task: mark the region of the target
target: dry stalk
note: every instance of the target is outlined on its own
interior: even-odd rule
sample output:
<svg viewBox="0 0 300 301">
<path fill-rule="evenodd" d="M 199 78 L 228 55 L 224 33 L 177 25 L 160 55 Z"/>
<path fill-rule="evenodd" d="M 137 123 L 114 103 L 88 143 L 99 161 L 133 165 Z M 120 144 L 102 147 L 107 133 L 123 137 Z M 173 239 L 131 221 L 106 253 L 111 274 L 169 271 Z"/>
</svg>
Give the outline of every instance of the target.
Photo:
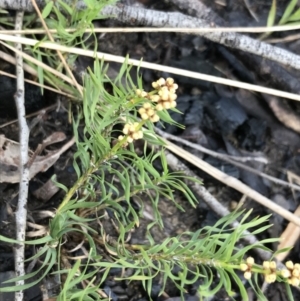
<svg viewBox="0 0 300 301">
<path fill-rule="evenodd" d="M 150 69 L 153 70 L 165 72 L 212 82 L 225 85 L 268 94 L 277 96 L 298 101 L 300 101 L 300 95 L 281 91 L 275 89 L 267 88 L 261 86 L 244 83 L 238 81 L 226 79 L 200 73 L 194 72 L 172 67 L 131 59 L 127 59 L 127 62 L 132 65 Z M 36 46 L 44 48 L 56 50 L 58 49 L 63 52 L 76 54 L 94 58 L 103 59 L 106 61 L 111 61 L 121 63 L 125 62 L 126 58 L 119 56 L 104 53 L 100 52 L 95 52 L 90 50 L 86 50 L 74 47 L 68 47 L 61 45 L 53 43 L 47 42 L 41 42 L 33 39 L 23 38 L 17 38 L 11 35 L 0 34 L 0 41 L 1 44 L 5 44 L 6 47 L 10 48 L 10 46 L 1 41 L 1 40 L 5 40 L 11 42 L 19 42 L 23 44 L 32 46 Z M 70 82 L 71 81 L 67 76 L 67 81 Z M 12 48 L 12 50 L 16 52 L 16 50 Z M 60 77 L 64 76 L 61 73 Z"/>
<path fill-rule="evenodd" d="M 16 240 L 18 241 L 18 245 L 14 247 L 15 263 L 15 270 L 16 276 L 21 276 L 25 275 L 24 260 L 25 242 L 25 235 L 27 212 L 27 204 L 29 180 L 29 169 L 27 165 L 28 161 L 28 150 L 29 130 L 25 116 L 25 102 L 24 98 L 25 92 L 24 81 L 23 60 L 22 55 L 16 54 L 16 62 L 17 90 L 15 95 L 15 99 L 18 116 L 19 125 L 20 147 L 20 176 L 19 193 L 18 206 L 15 214 L 16 218 Z M 22 28 L 24 12 L 16 12 L 15 28 L 18 29 Z M 23 301 L 23 290 L 15 292 L 15 301 Z M 20 286 L 24 285 L 24 280 L 20 280 L 16 282 L 16 286 Z M 22 44 L 16 44 L 15 48 L 22 52 Z"/>
</svg>

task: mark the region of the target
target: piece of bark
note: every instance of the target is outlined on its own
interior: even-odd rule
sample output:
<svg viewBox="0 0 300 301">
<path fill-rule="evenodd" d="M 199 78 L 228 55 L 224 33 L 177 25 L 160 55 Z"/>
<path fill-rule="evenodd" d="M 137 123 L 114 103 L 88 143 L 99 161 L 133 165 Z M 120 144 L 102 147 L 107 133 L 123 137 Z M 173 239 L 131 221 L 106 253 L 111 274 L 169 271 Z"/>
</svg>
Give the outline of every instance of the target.
<svg viewBox="0 0 300 301">
<path fill-rule="evenodd" d="M 223 19 L 216 13 L 210 8 L 205 5 L 201 1 L 197 0 L 171 0 L 171 2 L 177 6 L 182 10 L 187 12 L 187 14 L 188 14 L 207 21 L 213 24 L 215 23 L 219 26 L 225 26 L 226 24 L 225 20 Z"/>
<path fill-rule="evenodd" d="M 52 198 L 52 196 L 56 194 L 59 190 L 59 188 L 56 184 L 51 178 L 39 188 L 33 192 L 33 195 L 44 202 L 45 202 Z"/>
</svg>

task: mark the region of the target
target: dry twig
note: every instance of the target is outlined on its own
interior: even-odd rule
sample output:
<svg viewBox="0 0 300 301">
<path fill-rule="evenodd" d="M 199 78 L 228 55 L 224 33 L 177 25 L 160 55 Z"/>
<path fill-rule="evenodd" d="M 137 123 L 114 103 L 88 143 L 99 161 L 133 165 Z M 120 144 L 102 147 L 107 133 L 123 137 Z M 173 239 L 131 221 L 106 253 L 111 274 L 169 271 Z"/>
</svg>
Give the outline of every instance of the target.
<svg viewBox="0 0 300 301">
<path fill-rule="evenodd" d="M 165 27 L 188 27 L 192 28 L 205 27 L 211 27 L 211 24 L 203 19 L 195 18 L 179 13 L 168 13 L 157 11 L 149 10 L 137 7 L 121 6 L 108 6 L 103 9 L 102 13 L 106 15 L 112 15 L 120 21 L 130 24 L 134 20 L 135 24 L 146 26 Z M 300 57 L 286 50 L 273 46 L 261 41 L 251 38 L 247 36 L 234 33 L 214 32 L 212 33 L 197 33 L 200 35 L 210 40 L 221 44 L 231 48 L 237 49 L 257 55 L 277 62 L 282 64 L 300 70 Z"/>
<path fill-rule="evenodd" d="M 186 140 L 176 136 L 167 133 L 157 128 L 154 130 L 161 136 L 166 139 L 176 141 L 213 157 L 230 163 L 240 168 L 248 171 L 259 176 L 267 179 L 277 184 L 287 187 L 292 188 L 299 191 L 300 190 L 300 186 L 292 183 L 287 182 L 266 174 L 256 169 L 250 166 L 246 165 L 236 161 L 240 161 L 244 162 L 252 160 L 253 161 L 258 161 L 264 163 L 268 163 L 265 158 L 249 157 L 236 157 L 223 154 L 207 149 L 200 145 L 192 143 Z"/>
<path fill-rule="evenodd" d="M 272 211 L 275 212 L 296 225 L 300 227 L 300 218 L 299 218 L 284 208 L 276 204 L 256 191 L 252 189 L 237 179 L 226 174 L 197 157 L 188 152 L 172 143 L 162 138 L 165 142 L 167 150 L 168 149 L 177 155 L 183 158 L 187 161 L 194 165 L 221 182 L 233 188 L 252 199 L 258 203 L 268 208 Z"/>
<path fill-rule="evenodd" d="M 17 91 L 15 95 L 15 100 L 17 109 L 19 125 L 20 147 L 20 178 L 18 206 L 15 214 L 16 218 L 16 240 L 18 241 L 18 245 L 14 248 L 15 258 L 15 268 L 16 276 L 21 276 L 25 275 L 24 262 L 25 238 L 25 234 L 27 211 L 27 203 L 29 179 L 29 169 L 27 165 L 28 161 L 28 149 L 29 131 L 25 116 L 25 108 L 24 99 L 25 91 L 24 82 L 23 59 L 19 54 L 16 54 L 16 59 L 17 63 L 16 67 L 17 83 Z M 15 24 L 16 29 L 22 28 L 24 12 L 17 12 Z M 15 301 L 23 301 L 23 289 L 15 293 Z M 16 282 L 16 286 L 21 286 L 24 284 L 24 280 L 20 280 Z M 16 44 L 16 48 L 20 51 L 22 51 L 22 44 Z"/>
<path fill-rule="evenodd" d="M 190 9 L 196 11 L 198 18 L 194 18 L 180 13 L 169 13 L 145 9 L 140 7 L 134 7 L 123 5 L 113 6 L 107 5 L 101 12 L 101 14 L 111 16 L 119 20 L 128 24 L 135 23 L 143 26 L 164 27 L 170 27 L 203 28 L 214 27 L 214 23 L 218 16 L 209 9 L 203 5 L 201 1 L 193 1 Z M 200 33 L 198 34 L 210 40 L 224 45 L 233 48 L 252 53 L 296 69 L 300 69 L 300 57 L 288 51 L 251 38 L 250 37 L 233 33 L 215 32 L 211 33 Z M 0 7 L 6 9 L 12 9 L 28 11 L 33 11 L 33 7 L 30 0 L 12 1 L 0 0 Z M 86 8 L 85 2 L 77 2 L 77 9 L 82 9 Z M 174 4 L 177 1 L 179 5 L 183 5 L 183 2 L 190 4 L 191 1 L 173 0 Z M 36 3 L 41 7 L 45 6 L 45 1 L 40 0 Z"/>
<path fill-rule="evenodd" d="M 250 84 L 209 75 L 166 66 L 133 59 L 127 59 L 128 64 L 132 64 L 133 66 L 137 66 L 153 70 L 166 72 L 183 76 L 189 77 L 221 84 L 240 88 L 249 90 L 278 96 L 293 100 L 300 101 L 300 97 L 299 95 L 278 90 Z M 94 58 L 103 59 L 106 61 L 111 61 L 120 63 L 124 63 L 126 59 L 123 57 L 100 52 L 96 52 L 73 47 L 68 47 L 54 43 L 44 42 L 39 42 L 41 41 L 25 38 L 17 38 L 10 35 L 0 34 L 0 43 L 17 53 L 16 49 L 1 41 L 2 40 L 13 42 L 19 42 L 23 44 L 50 49 L 56 50 L 58 49 L 62 51 Z M 33 61 L 34 59 L 29 56 L 22 54 L 27 60 Z M 66 77 L 65 81 L 70 82 L 71 80 L 63 74 L 59 74 L 60 77 Z M 56 70 L 48 71 L 54 74 L 58 72 Z M 42 67 L 49 69 L 48 65 Z"/>
</svg>

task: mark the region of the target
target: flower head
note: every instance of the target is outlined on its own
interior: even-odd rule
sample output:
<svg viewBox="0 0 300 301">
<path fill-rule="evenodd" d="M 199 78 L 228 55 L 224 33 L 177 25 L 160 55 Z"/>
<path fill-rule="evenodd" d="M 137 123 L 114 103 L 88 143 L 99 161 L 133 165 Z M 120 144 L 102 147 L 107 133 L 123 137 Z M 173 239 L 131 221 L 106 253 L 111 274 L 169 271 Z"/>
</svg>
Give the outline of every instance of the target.
<svg viewBox="0 0 300 301">
<path fill-rule="evenodd" d="M 130 143 L 136 140 L 143 138 L 143 132 L 139 129 L 140 125 L 140 124 L 136 122 L 132 124 L 130 123 L 125 124 L 123 130 L 123 132 L 126 136 L 127 134 L 127 142 Z M 122 136 L 119 136 L 119 140 L 121 140 L 125 137 Z M 123 138 L 120 138 L 121 137 Z"/>
</svg>

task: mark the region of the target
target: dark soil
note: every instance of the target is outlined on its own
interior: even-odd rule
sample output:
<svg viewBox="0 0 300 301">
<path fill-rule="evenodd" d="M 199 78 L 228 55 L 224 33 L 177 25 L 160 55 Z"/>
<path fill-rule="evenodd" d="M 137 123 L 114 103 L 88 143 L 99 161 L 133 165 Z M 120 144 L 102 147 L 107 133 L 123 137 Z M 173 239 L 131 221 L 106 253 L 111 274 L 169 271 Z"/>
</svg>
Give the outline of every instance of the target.
<svg viewBox="0 0 300 301">
<path fill-rule="evenodd" d="M 263 95 L 211 83 L 179 76 L 173 76 L 179 86 L 178 109 L 184 114 L 172 114 L 174 120 L 186 126 L 184 130 L 171 126 L 166 126 L 166 131 L 221 153 L 237 156 L 256 153 L 268 158 L 269 164 L 248 163 L 254 168 L 281 179 L 287 180 L 286 170 L 300 176 L 300 135 L 280 122 L 271 110 L 267 100 Z M 245 55 L 208 41 L 198 36 L 170 33 L 133 33 L 117 34 L 99 35 L 99 51 L 130 57 L 181 68 L 276 88 L 276 84 L 271 75 L 261 74 L 255 66 L 250 66 Z M 71 163 L 74 147 L 60 157 L 54 166 L 44 173 L 39 173 L 30 183 L 28 208 L 29 220 L 38 224 L 46 222 L 37 213 L 42 210 L 55 211 L 63 196 L 62 190 L 53 195 L 48 191 L 49 199 L 44 199 L 40 190 L 55 173 L 58 181 L 69 187 L 77 178 Z M 184 213 L 180 212 L 166 200 L 162 200 L 159 206 L 165 225 L 163 230 L 155 228 L 152 234 L 157 242 L 187 230 L 195 230 L 206 225 L 213 225 L 219 218 L 200 199 L 198 209 L 192 209 L 178 194 L 178 203 L 186 209 Z M 189 149 L 189 150 L 228 174 L 239 179 L 254 189 L 290 211 L 295 211 L 299 204 L 299 193 L 275 184 L 230 164 Z M 227 5 L 219 5 L 220 1 L 203 1 L 225 20 L 231 26 L 265 26 L 269 10 L 272 1 L 252 1 L 252 8 L 259 18 L 257 23 L 245 8 L 245 1 L 239 0 L 222 1 Z M 41 115 L 39 120 L 29 117 L 29 124 L 37 123 L 31 131 L 30 146 L 33 150 L 47 137 L 55 131 L 64 132 L 69 140 L 72 136 L 72 128 L 68 121 L 67 108 L 67 100 L 63 100 L 60 106 Z M 18 184 L 0 183 L 0 235 L 15 237 L 14 213 L 17 204 Z M 115 283 L 112 276 L 103 289 L 115 300 L 149 300 L 148 296 L 141 288 L 140 284 Z M 203 180 L 205 186 L 223 205 L 230 208 L 242 198 L 241 194 L 217 181 L 199 170 L 194 170 Z M 14 81 L 0 76 L 0 126 L 15 117 L 15 109 L 13 103 L 15 85 Z M 38 89 L 28 85 L 26 89 L 26 106 L 28 114 L 55 103 L 57 96 L 47 93 L 42 97 Z M 0 241 L 0 279 L 8 279 L 14 267 L 12 247 Z M 275 225 L 259 239 L 280 236 L 288 223 L 278 215 L 274 213 L 269 222 Z M 157 10 L 174 11 L 179 10 L 166 1 L 136 1 L 130 0 L 131 4 L 143 5 Z M 284 285 L 270 285 L 266 292 L 268 301 L 286 301 Z M 132 235 L 130 244 L 144 243 L 146 229 L 149 219 L 143 218 L 140 226 Z M 146 91 L 150 86 L 152 81 L 172 74 L 142 70 Z M 18 127 L 15 123 L 1 128 L 0 133 L 12 140 L 18 141 Z M 248 199 L 244 208 L 253 208 L 253 216 L 269 214 L 268 209 Z M 27 292 L 27 300 L 42 300 L 38 286 Z M 279 46 L 299 54 L 298 41 L 279 44 Z M 288 258 L 296 262 L 300 262 L 299 243 L 297 242 Z M 300 117 L 300 105 L 295 102 L 283 103 Z M 83 70 L 93 62 L 80 58 L 77 63 L 77 71 Z M 125 26 L 117 21 L 103 20 L 95 26 Z M 196 300 L 195 287 L 187 288 L 186 300 Z M 211 301 L 231 300 L 222 290 Z M 277 13 L 279 17 L 290 0 L 279 1 Z M 158 282 L 153 288 L 153 301 L 167 299 L 156 295 L 160 287 Z M 119 66 L 111 63 L 109 73 L 112 77 L 116 76 Z M 167 291 L 168 295 L 173 298 L 178 297 L 178 291 L 171 286 Z M 288 75 L 298 82 L 300 77 L 290 69 Z M 28 247 L 26 257 L 32 257 L 34 250 Z M 293 290 L 295 300 L 300 300 L 300 295 L 297 290 Z M 0 295 L 0 300 L 12 300 L 11 296 Z M 13 67 L 4 64 L 1 69 L 9 70 Z M 110 228 L 113 236 L 114 229 L 109 223 L 105 226 Z M 272 37 L 281 37 L 285 34 L 272 34 Z M 150 217 L 151 212 L 145 203 Z M 276 245 L 268 247 L 276 249 Z M 235 300 L 240 300 L 238 294 Z M 59 144 L 52 147 L 59 148 Z"/>
</svg>

